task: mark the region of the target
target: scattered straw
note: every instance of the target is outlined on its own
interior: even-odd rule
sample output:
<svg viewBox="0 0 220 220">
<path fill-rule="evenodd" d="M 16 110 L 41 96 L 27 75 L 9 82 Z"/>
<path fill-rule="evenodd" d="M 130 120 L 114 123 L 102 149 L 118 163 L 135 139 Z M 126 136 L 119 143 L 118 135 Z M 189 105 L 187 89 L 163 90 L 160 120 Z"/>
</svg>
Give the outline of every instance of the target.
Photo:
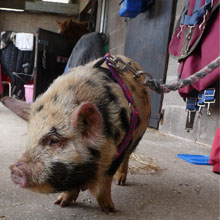
<svg viewBox="0 0 220 220">
<path fill-rule="evenodd" d="M 129 172 L 132 174 L 153 174 L 160 171 L 161 169 L 155 159 L 147 157 L 144 154 L 132 153 L 130 157 L 130 159 L 136 162 L 135 164 L 131 164 L 129 167 Z"/>
</svg>

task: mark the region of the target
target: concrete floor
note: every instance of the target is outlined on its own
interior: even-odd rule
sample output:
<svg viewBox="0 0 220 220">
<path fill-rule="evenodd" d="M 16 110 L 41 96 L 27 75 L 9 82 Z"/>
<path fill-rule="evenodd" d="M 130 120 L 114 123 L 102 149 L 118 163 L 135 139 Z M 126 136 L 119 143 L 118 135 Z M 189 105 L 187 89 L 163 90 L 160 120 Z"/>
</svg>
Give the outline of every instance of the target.
<svg viewBox="0 0 220 220">
<path fill-rule="evenodd" d="M 13 184 L 10 178 L 9 165 L 15 161 L 24 150 L 24 145 L 26 137 L 26 123 L 10 112 L 0 104 L 0 199 L 0 219 L 37 220 L 58 220 L 65 219 L 80 220 L 87 219 L 91 220 L 96 219 L 101 220 L 106 219 L 129 220 L 180 220 L 184 219 L 189 220 L 209 220 L 220 219 L 219 208 L 219 200 L 220 182 L 219 175 L 213 174 L 211 166 L 202 166 L 192 165 L 176 157 L 178 153 L 209 155 L 210 148 L 184 140 L 177 139 L 151 130 L 147 131 L 137 150 L 131 159 L 130 164 L 130 173 L 129 173 L 126 186 L 117 186 L 113 184 L 112 196 L 117 212 L 106 215 L 100 211 L 96 202 L 88 192 L 82 192 L 79 197 L 76 203 L 66 209 L 52 204 L 58 195 L 45 195 L 32 192 L 20 188 Z"/>
</svg>

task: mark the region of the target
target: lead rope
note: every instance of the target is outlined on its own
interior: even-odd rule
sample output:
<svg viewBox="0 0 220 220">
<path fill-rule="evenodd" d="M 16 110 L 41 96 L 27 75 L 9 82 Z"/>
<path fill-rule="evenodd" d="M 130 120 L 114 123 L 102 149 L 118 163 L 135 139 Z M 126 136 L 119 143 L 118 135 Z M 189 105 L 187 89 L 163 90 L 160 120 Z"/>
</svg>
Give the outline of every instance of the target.
<svg viewBox="0 0 220 220">
<path fill-rule="evenodd" d="M 116 70 L 121 71 L 125 71 L 130 70 L 133 74 L 135 79 L 136 78 L 137 79 L 142 75 L 146 76 L 144 82 L 141 82 L 142 85 L 147 86 L 153 90 L 160 94 L 163 93 L 168 93 L 172 91 L 175 91 L 188 85 L 190 85 L 199 80 L 203 78 L 214 71 L 216 68 L 220 66 L 220 56 L 219 56 L 209 64 L 199 71 L 184 79 L 178 81 L 171 84 L 162 84 L 162 82 L 153 78 L 150 74 L 143 71 L 136 70 L 132 65 L 131 67 L 131 62 L 124 62 L 121 58 L 108 55 L 108 61 L 109 65 L 113 67 Z"/>
<path fill-rule="evenodd" d="M 218 57 L 205 67 L 199 71 L 184 79 L 183 79 L 171 84 L 162 84 L 157 81 L 158 80 L 153 79 L 149 79 L 144 81 L 143 85 L 148 86 L 151 88 L 155 88 L 155 91 L 159 93 L 168 93 L 171 91 L 175 91 L 188 85 L 190 85 L 203 78 L 214 71 L 216 68 L 220 66 L 220 56 L 218 56 Z"/>
</svg>

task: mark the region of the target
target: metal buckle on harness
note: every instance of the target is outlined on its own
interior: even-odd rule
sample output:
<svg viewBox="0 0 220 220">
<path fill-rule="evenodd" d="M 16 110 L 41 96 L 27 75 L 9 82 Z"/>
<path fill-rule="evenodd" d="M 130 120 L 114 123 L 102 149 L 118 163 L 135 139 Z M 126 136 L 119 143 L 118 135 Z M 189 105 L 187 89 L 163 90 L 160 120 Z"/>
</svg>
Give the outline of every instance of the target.
<svg viewBox="0 0 220 220">
<path fill-rule="evenodd" d="M 202 108 L 206 107 L 205 106 L 204 99 L 204 93 L 202 92 L 198 94 L 198 100 L 197 104 L 198 108 L 198 117 L 201 118 L 202 116 Z"/>
<path fill-rule="evenodd" d="M 211 115 L 210 106 L 210 104 L 215 103 L 215 89 L 213 88 L 208 88 L 210 89 L 206 89 L 204 92 L 204 103 L 207 104 L 207 115 Z"/>
<path fill-rule="evenodd" d="M 107 55 L 106 58 L 108 62 L 108 64 L 116 70 L 119 71 L 125 71 L 126 67 L 127 67 L 128 63 L 125 63 L 122 59 L 118 57 L 114 57 L 110 55 Z M 120 63 L 124 66 L 120 66 L 119 64 Z"/>
<path fill-rule="evenodd" d="M 138 70 L 134 68 L 131 64 L 132 63 L 131 61 L 127 62 L 123 61 L 122 59 L 118 57 L 114 57 L 110 55 L 107 55 L 106 58 L 108 62 L 108 64 L 116 70 L 120 72 L 120 71 L 122 72 L 128 70 L 132 72 L 134 76 L 132 77 L 137 78 L 139 78 L 142 74 L 145 75 L 146 78 L 152 79 L 152 75 L 141 70 Z"/>
<path fill-rule="evenodd" d="M 177 34 L 177 38 L 179 38 L 181 33 L 182 33 L 184 25 L 182 23 L 180 26 L 180 30 Z"/>
<path fill-rule="evenodd" d="M 206 10 L 206 12 L 203 16 L 203 20 L 199 26 L 200 31 L 203 27 L 204 30 L 205 26 L 206 25 L 204 25 L 206 21 L 206 17 L 208 13 L 208 10 Z"/>
<path fill-rule="evenodd" d="M 186 37 L 188 39 L 186 40 L 191 40 L 192 35 L 192 31 L 195 27 L 195 25 L 189 25 L 188 28 L 189 28 L 189 32 Z"/>
<path fill-rule="evenodd" d="M 192 39 L 193 30 L 195 27 L 195 25 L 188 25 L 188 28 L 186 30 L 188 31 L 189 28 L 189 31 L 186 36 L 187 42 L 185 46 L 184 47 L 181 52 L 181 56 L 185 56 L 188 52 L 190 48 L 190 44 Z"/>
<path fill-rule="evenodd" d="M 188 132 L 193 129 L 193 126 L 196 113 L 197 107 L 197 98 L 190 97 L 186 99 L 186 104 L 187 118 L 185 128 L 187 131 Z"/>
</svg>

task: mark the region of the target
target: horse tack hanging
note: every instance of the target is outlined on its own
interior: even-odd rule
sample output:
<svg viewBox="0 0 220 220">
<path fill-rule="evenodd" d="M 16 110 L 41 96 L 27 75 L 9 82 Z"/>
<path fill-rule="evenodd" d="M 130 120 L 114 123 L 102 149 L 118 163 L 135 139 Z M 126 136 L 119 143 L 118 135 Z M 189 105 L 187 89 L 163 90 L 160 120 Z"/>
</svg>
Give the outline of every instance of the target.
<svg viewBox="0 0 220 220">
<path fill-rule="evenodd" d="M 220 0 L 187 0 L 185 7 L 180 18 L 177 26 L 169 46 L 169 51 L 170 55 L 175 57 L 180 60 L 185 58 L 189 56 L 196 47 L 200 40 L 203 34 L 206 27 L 207 22 L 213 13 L 218 7 L 220 4 Z"/>
</svg>

